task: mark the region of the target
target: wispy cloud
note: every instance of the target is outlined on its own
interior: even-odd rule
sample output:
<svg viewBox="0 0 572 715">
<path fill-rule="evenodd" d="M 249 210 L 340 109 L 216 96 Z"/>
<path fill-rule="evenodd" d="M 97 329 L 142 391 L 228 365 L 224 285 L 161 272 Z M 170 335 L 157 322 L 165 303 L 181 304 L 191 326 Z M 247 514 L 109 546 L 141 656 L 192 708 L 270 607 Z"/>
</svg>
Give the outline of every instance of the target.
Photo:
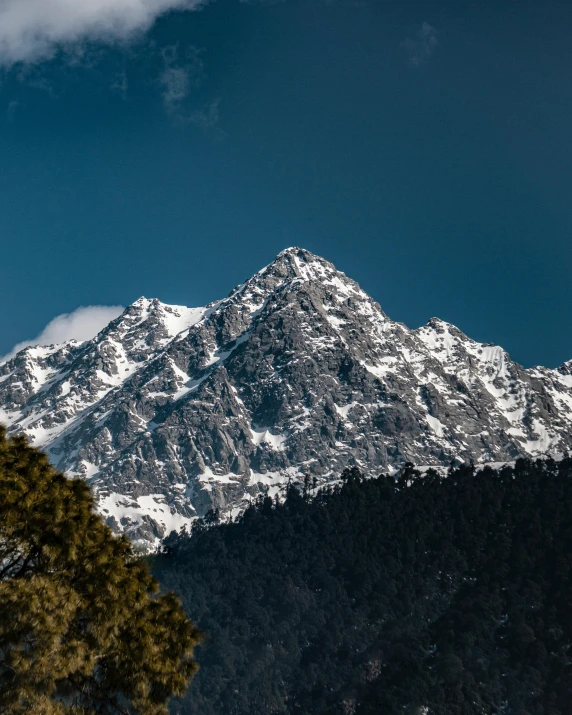
<svg viewBox="0 0 572 715">
<path fill-rule="evenodd" d="M 202 5 L 203 0 L 71 0 L 0 0 L 0 66 L 7 67 L 19 62 L 31 62 L 52 57 L 57 51 L 75 44 L 95 40 L 113 43 L 128 40 L 138 33 L 146 31 L 160 15 L 172 10 L 193 10 Z"/>
<path fill-rule="evenodd" d="M 36 337 L 16 344 L 8 354 L 0 358 L 0 362 L 11 358 L 21 350 L 28 346 L 57 344 L 73 339 L 83 341 L 91 339 L 111 321 L 120 315 L 125 309 L 121 306 L 82 306 L 70 313 L 64 313 L 52 319 Z"/>
<path fill-rule="evenodd" d="M 18 100 L 13 100 L 8 103 L 6 114 L 6 118 L 8 122 L 13 122 L 20 103 Z"/>
<path fill-rule="evenodd" d="M 126 100 L 129 86 L 129 84 L 126 72 L 124 68 L 121 72 L 117 73 L 114 80 L 110 86 L 111 91 L 120 96 L 124 100 Z"/>
<path fill-rule="evenodd" d="M 214 133 L 219 139 L 225 136 L 219 125 L 219 107 L 220 99 L 216 99 L 200 109 L 194 110 L 189 114 L 187 119 L 188 123 L 206 131 Z"/>
<path fill-rule="evenodd" d="M 197 98 L 193 96 L 193 90 L 197 90 L 202 86 L 205 75 L 204 65 L 201 50 L 193 46 L 187 47 L 182 53 L 177 45 L 160 49 L 162 67 L 157 80 L 164 109 L 174 122 L 180 126 L 194 126 L 208 132 L 216 138 L 221 139 L 224 135 L 219 126 L 219 98 L 215 99 L 197 107 Z"/>
<path fill-rule="evenodd" d="M 408 38 L 404 43 L 410 64 L 414 66 L 419 66 L 429 59 L 439 44 L 437 34 L 437 29 L 427 22 L 423 22 L 421 26 L 417 31 L 415 39 Z"/>
<path fill-rule="evenodd" d="M 161 88 L 163 104 L 167 112 L 172 115 L 181 115 L 183 104 L 193 90 L 201 86 L 204 78 L 204 66 L 201 56 L 200 50 L 194 47 L 188 47 L 181 58 L 177 44 L 161 49 L 161 55 L 163 66 L 159 76 L 158 82 Z"/>
</svg>

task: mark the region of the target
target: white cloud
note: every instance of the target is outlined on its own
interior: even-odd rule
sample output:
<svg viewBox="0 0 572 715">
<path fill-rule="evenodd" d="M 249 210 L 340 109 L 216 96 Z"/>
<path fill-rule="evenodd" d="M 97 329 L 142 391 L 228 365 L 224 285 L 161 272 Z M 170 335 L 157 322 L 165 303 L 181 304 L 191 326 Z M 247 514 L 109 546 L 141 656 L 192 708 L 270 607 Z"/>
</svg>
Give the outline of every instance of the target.
<svg viewBox="0 0 572 715">
<path fill-rule="evenodd" d="M 127 76 L 125 69 L 124 69 L 116 75 L 114 80 L 110 87 L 111 91 L 119 95 L 123 100 L 127 99 L 129 84 Z"/>
<path fill-rule="evenodd" d="M 423 22 L 416 34 L 416 39 L 407 39 L 404 44 L 408 52 L 410 63 L 414 66 L 418 66 L 429 59 L 438 45 L 437 30 L 432 25 L 427 22 Z"/>
<path fill-rule="evenodd" d="M 214 131 L 219 138 L 224 138 L 224 133 L 219 128 L 219 99 L 217 99 L 200 109 L 191 112 L 187 119 L 188 123 L 192 124 L 206 131 Z"/>
<path fill-rule="evenodd" d="M 20 103 L 18 100 L 13 100 L 8 103 L 8 106 L 6 112 L 6 117 L 9 122 L 13 122 Z"/>
<path fill-rule="evenodd" d="M 9 359 L 22 349 L 28 346 L 58 344 L 73 339 L 83 341 L 91 339 L 111 321 L 120 315 L 125 308 L 121 306 L 83 306 L 70 313 L 64 313 L 51 320 L 35 338 L 16 344 L 8 354 L 0 358 L 0 362 Z"/>
<path fill-rule="evenodd" d="M 163 86 L 163 98 L 165 105 L 169 110 L 182 101 L 188 96 L 190 89 L 190 84 L 189 75 L 186 69 L 182 67 L 169 67 L 164 70 L 160 78 L 161 85 Z"/>
<path fill-rule="evenodd" d="M 179 48 L 175 45 L 166 47 L 161 50 L 161 56 L 163 64 L 163 68 L 158 81 L 161 88 L 164 107 L 169 114 L 176 115 L 180 113 L 182 104 L 188 97 L 192 89 L 200 87 L 204 77 L 204 67 L 200 51 L 192 46 L 187 49 L 183 57 L 179 57 Z"/>
<path fill-rule="evenodd" d="M 0 0 L 0 65 L 9 66 L 18 62 L 29 62 L 51 57 L 59 48 L 82 41 L 97 40 L 108 42 L 123 41 L 147 30 L 160 15 L 172 10 L 191 10 L 202 6 L 202 0 Z"/>
</svg>

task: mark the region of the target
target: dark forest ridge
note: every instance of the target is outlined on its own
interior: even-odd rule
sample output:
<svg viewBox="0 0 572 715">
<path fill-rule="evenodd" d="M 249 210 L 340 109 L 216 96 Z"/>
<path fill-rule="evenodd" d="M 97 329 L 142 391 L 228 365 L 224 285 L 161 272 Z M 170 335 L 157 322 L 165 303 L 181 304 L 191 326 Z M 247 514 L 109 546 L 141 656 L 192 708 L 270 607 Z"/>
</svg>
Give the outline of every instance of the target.
<svg viewBox="0 0 572 715">
<path fill-rule="evenodd" d="M 187 611 L 207 635 L 197 655 L 202 667 L 183 701 L 172 703 L 173 715 L 263 714 L 373 715 L 569 715 L 572 698 L 572 622 L 569 605 L 572 582 L 572 459 L 559 462 L 518 460 L 514 468 L 476 470 L 466 465 L 443 477 L 430 472 L 422 479 L 410 468 L 397 480 L 387 476 L 364 480 L 356 469 L 345 472 L 342 486 L 313 498 L 291 486 L 284 504 L 276 505 L 267 497 L 248 509 L 236 524 L 196 524 L 192 538 L 169 538 L 170 554 L 158 557 L 154 569 L 165 589 L 176 589 Z"/>
</svg>

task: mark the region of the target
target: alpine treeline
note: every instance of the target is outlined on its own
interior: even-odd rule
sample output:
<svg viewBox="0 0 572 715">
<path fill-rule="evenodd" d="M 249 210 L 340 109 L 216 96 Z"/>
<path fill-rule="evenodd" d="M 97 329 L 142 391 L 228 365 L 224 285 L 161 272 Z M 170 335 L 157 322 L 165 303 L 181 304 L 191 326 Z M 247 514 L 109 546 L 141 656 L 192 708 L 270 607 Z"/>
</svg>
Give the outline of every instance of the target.
<svg viewBox="0 0 572 715">
<path fill-rule="evenodd" d="M 342 484 L 312 497 L 310 488 L 289 487 L 283 504 L 263 497 L 235 523 L 216 524 L 216 514 L 197 524 L 191 537 L 173 534 L 166 542 L 168 552 L 155 558 L 154 571 L 163 586 L 178 593 L 189 615 L 206 635 L 197 655 L 201 668 L 184 699 L 172 702 L 171 712 L 178 715 L 251 715 L 277 713 L 384 715 L 410 713 L 438 715 L 570 715 L 572 708 L 572 459 L 527 461 L 520 459 L 513 468 L 475 470 L 471 465 L 450 469 L 446 477 L 431 471 L 421 476 L 409 465 L 397 480 L 386 476 L 365 480 L 356 469 L 344 472 Z"/>
</svg>

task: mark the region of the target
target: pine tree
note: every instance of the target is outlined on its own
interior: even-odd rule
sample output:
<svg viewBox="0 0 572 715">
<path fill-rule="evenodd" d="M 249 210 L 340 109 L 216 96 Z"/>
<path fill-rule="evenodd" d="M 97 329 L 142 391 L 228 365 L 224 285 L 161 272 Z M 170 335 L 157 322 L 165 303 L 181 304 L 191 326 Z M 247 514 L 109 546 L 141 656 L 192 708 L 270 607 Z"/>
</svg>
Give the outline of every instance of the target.
<svg viewBox="0 0 572 715">
<path fill-rule="evenodd" d="M 158 595 L 158 584 L 142 561 L 136 558 L 126 537 L 115 537 L 94 510 L 94 503 L 89 487 L 81 480 L 70 480 L 53 468 L 44 453 L 29 446 L 23 437 L 8 438 L 0 426 L 0 713 L 75 714 L 110 713 L 137 713 L 141 715 L 161 715 L 168 712 L 166 703 L 172 695 L 183 695 L 197 667 L 192 651 L 201 638 L 198 629 L 188 620 L 178 600 L 172 594 Z"/>
</svg>

